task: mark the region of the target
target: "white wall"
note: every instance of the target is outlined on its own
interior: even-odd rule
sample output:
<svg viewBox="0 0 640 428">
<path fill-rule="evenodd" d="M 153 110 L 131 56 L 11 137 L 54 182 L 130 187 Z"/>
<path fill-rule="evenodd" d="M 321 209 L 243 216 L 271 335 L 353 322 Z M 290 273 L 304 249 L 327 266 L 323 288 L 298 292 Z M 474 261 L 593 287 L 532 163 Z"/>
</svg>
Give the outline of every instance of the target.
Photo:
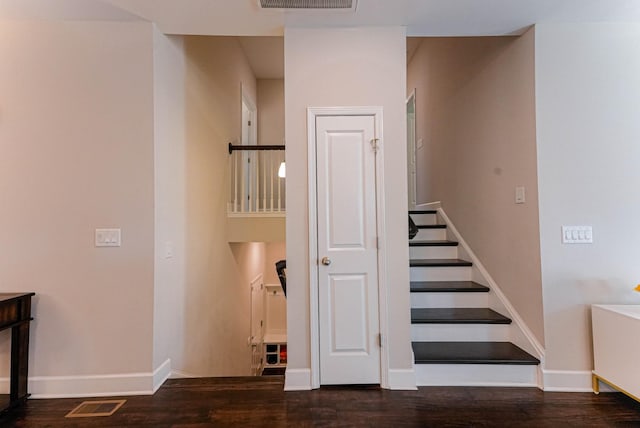
<svg viewBox="0 0 640 428">
<path fill-rule="evenodd" d="M 416 90 L 416 109 L 417 139 L 423 140 L 423 146 L 417 150 L 417 186 L 419 203 L 441 201 L 444 210 L 540 343 L 544 343 L 544 337 L 539 243 L 536 157 L 534 63 L 534 31 L 530 30 L 521 37 L 433 38 L 423 38 L 408 67 L 408 92 Z M 515 186 L 524 186 L 526 190 L 526 204 L 514 204 Z"/>
<path fill-rule="evenodd" d="M 155 211 L 155 243 L 154 330 L 154 352 L 153 367 L 158 368 L 170 358 L 173 367 L 183 367 L 184 342 L 183 335 L 184 324 L 185 250 L 184 236 L 186 227 L 185 174 L 185 98 L 184 94 L 185 70 L 184 42 L 181 36 L 166 36 L 154 28 L 154 99 Z"/>
<path fill-rule="evenodd" d="M 590 303 L 639 303 L 640 296 L 631 289 L 640 281 L 639 248 L 640 236 L 638 185 L 640 181 L 640 120 L 640 57 L 637 52 L 640 41 L 640 26 L 633 24 L 546 24 L 536 26 L 536 81 L 539 191 L 540 195 L 540 229 L 546 348 L 547 385 L 552 385 L 556 375 L 569 374 L 568 383 L 581 388 L 589 388 L 588 377 L 592 364 L 590 318 Z M 561 240 L 561 225 L 593 225 L 594 244 L 590 245 L 562 245 Z"/>
<path fill-rule="evenodd" d="M 390 333 L 388 339 L 390 367 L 398 373 L 410 373 L 412 365 L 409 330 L 410 323 L 408 249 L 407 242 L 406 129 L 405 95 L 406 85 L 406 38 L 404 28 L 325 29 L 287 29 L 285 33 L 285 105 L 287 153 L 287 284 L 288 354 L 287 384 L 293 387 L 302 386 L 310 369 L 309 278 L 307 142 L 306 117 L 307 107 L 336 106 L 382 106 L 384 110 L 384 162 L 386 235 L 382 237 L 387 256 L 386 260 Z"/>
<path fill-rule="evenodd" d="M 71 391 L 77 394 L 95 392 L 96 375 L 123 375 L 133 389 L 150 390 L 149 376 L 152 369 L 153 321 L 154 176 L 153 169 L 153 44 L 152 27 L 149 23 L 25 22 L 2 21 L 0 28 L 0 208 L 0 291 L 35 291 L 30 356 L 30 392 L 37 396 Z M 122 246 L 118 248 L 94 248 L 94 228 L 122 228 Z M 102 380 L 103 391 L 122 391 L 119 380 Z"/>
</svg>

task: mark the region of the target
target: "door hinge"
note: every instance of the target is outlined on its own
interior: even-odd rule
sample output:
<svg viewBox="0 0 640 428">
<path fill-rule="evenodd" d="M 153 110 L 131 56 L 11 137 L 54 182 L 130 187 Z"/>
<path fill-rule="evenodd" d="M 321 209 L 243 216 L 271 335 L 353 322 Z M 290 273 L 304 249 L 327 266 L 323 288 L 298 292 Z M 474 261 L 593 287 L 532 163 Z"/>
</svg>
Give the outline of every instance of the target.
<svg viewBox="0 0 640 428">
<path fill-rule="evenodd" d="M 252 123 L 249 119 L 248 124 L 249 127 L 250 125 L 251 127 Z"/>
<path fill-rule="evenodd" d="M 381 349 L 382 347 L 382 334 L 380 333 L 378 333 L 378 344 Z"/>
<path fill-rule="evenodd" d="M 377 138 L 372 138 L 370 142 L 372 148 L 374 152 L 378 152 L 377 151 L 379 147 L 378 145 L 379 139 Z"/>
</svg>

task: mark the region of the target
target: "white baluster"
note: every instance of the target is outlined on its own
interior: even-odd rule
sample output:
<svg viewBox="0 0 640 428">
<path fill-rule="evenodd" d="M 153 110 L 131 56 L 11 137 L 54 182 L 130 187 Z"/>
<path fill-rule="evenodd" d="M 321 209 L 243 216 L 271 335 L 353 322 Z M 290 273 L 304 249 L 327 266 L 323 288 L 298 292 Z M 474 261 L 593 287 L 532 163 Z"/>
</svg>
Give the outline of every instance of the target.
<svg viewBox="0 0 640 428">
<path fill-rule="evenodd" d="M 267 180 L 266 159 L 271 156 L 271 152 L 265 152 L 263 153 L 262 162 L 263 182 L 263 186 L 262 211 L 266 213 L 266 203 L 267 197 L 266 192 L 267 188 L 266 186 Z"/>
</svg>

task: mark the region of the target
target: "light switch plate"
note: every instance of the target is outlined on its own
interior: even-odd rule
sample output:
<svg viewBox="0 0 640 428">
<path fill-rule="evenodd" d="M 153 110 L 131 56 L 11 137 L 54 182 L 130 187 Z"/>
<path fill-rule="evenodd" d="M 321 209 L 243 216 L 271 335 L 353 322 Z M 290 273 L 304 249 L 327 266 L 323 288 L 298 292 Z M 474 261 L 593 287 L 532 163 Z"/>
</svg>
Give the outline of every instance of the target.
<svg viewBox="0 0 640 428">
<path fill-rule="evenodd" d="M 517 186 L 515 189 L 515 203 L 518 204 L 524 204 L 525 202 L 525 187 L 523 186 Z"/>
<path fill-rule="evenodd" d="M 121 229 L 117 229 L 95 229 L 95 247 L 121 247 Z"/>
<path fill-rule="evenodd" d="M 593 243 L 593 237 L 592 226 L 562 226 L 562 242 L 569 244 L 588 244 Z"/>
<path fill-rule="evenodd" d="M 165 244 L 165 258 L 168 259 L 173 258 L 174 251 L 173 249 L 173 245 L 172 241 L 166 241 Z"/>
</svg>

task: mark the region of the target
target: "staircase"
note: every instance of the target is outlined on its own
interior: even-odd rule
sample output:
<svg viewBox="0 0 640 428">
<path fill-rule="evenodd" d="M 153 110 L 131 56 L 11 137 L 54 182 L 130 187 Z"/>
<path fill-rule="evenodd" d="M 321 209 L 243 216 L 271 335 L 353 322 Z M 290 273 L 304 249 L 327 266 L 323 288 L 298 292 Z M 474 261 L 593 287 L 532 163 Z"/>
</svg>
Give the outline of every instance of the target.
<svg viewBox="0 0 640 428">
<path fill-rule="evenodd" d="M 448 240 L 447 225 L 440 222 L 437 211 L 425 210 L 408 212 L 420 231 L 415 238 L 409 241 L 410 251 L 411 330 L 417 385 L 471 385 L 494 386 L 537 386 L 537 365 L 541 361 L 512 343 L 511 339 L 516 333 L 509 317 L 489 307 L 490 288 L 478 282 L 482 282 L 470 261 L 459 258 L 459 242 Z"/>
</svg>

